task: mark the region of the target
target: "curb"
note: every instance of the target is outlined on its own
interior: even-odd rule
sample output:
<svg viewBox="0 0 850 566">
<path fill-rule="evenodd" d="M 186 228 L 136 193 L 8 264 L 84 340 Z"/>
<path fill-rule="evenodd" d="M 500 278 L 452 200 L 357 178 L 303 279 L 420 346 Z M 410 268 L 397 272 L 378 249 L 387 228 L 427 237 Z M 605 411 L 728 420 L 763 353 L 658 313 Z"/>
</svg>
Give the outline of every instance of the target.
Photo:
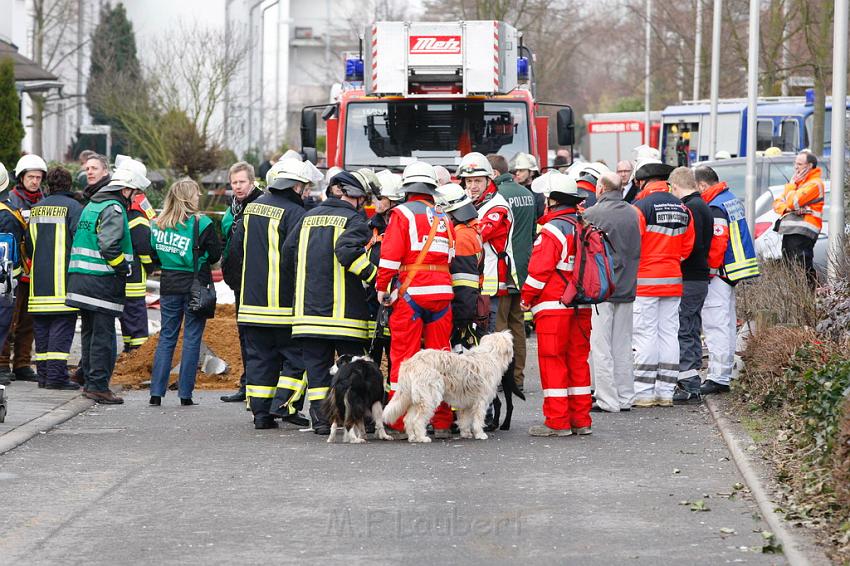
<svg viewBox="0 0 850 566">
<path fill-rule="evenodd" d="M 94 401 L 80 395 L 34 419 L 25 423 L 10 431 L 0 437 L 0 455 L 5 453 L 21 445 L 40 433 L 45 432 L 79 414 L 94 405 Z"/>
<path fill-rule="evenodd" d="M 783 520 L 775 511 L 775 504 L 768 495 L 767 490 L 763 484 L 745 452 L 741 447 L 738 438 L 733 431 L 731 423 L 721 412 L 715 401 L 709 396 L 704 396 L 705 403 L 730 452 L 733 460 L 753 496 L 763 518 L 781 544 L 785 558 L 791 566 L 808 566 L 814 563 L 805 553 L 799 540 L 787 529 Z M 815 563 L 829 563 L 825 557 L 820 560 Z"/>
</svg>

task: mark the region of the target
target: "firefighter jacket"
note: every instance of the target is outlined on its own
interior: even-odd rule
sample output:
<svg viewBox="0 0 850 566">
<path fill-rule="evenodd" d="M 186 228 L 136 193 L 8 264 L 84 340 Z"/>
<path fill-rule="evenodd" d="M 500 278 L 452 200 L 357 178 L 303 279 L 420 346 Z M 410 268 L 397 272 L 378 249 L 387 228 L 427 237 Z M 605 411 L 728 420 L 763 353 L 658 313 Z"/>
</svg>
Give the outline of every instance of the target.
<svg viewBox="0 0 850 566">
<path fill-rule="evenodd" d="M 634 206 L 640 211 L 639 220 L 642 237 L 641 246 L 641 255 L 637 277 L 637 296 L 660 297 L 680 297 L 682 293 L 682 281 L 681 262 L 690 255 L 694 245 L 695 232 L 690 212 L 680 200 L 671 194 L 666 181 L 651 181 L 637 196 Z"/>
<path fill-rule="evenodd" d="M 304 215 L 303 202 L 295 192 L 287 190 L 271 190 L 246 206 L 240 223 L 236 224 L 230 244 L 241 249 L 243 254 L 240 295 L 237 322 L 242 325 L 279 327 L 292 325 L 293 303 L 294 257 L 286 258 L 285 242 L 300 229 L 300 221 Z"/>
<path fill-rule="evenodd" d="M 575 232 L 574 225 L 569 219 L 578 220 L 576 207 L 559 206 L 551 210 L 538 221 L 543 226 L 533 245 L 528 275 L 521 292 L 522 302 L 531 307 L 531 312 L 536 317 L 563 314 L 569 307 L 564 306 L 560 301 L 568 282 L 572 278 L 576 252 Z M 583 305 L 578 308 L 590 307 Z"/>
<path fill-rule="evenodd" d="M 131 298 L 140 298 L 145 296 L 146 292 L 147 275 L 153 268 L 151 237 L 151 222 L 155 217 L 155 211 L 143 193 L 134 199 L 128 212 L 128 221 L 134 253 L 132 269 L 126 284 L 126 297 Z"/>
<path fill-rule="evenodd" d="M 301 228 L 286 241 L 287 257 L 295 255 L 295 292 L 292 337 L 305 337 L 362 340 L 367 340 L 370 315 L 367 300 L 366 286 L 374 281 L 378 268 L 371 263 L 365 247 L 371 236 L 366 220 L 352 205 L 338 198 L 329 198 L 317 207 L 307 212 L 301 222 Z"/>
<path fill-rule="evenodd" d="M 13 277 L 17 278 L 21 276 L 24 267 L 26 263 L 26 254 L 24 236 L 27 230 L 27 225 L 19 211 L 9 206 L 8 202 L 0 202 L 0 233 L 9 234 L 13 237 L 16 244 L 18 253 L 16 255 L 18 259 L 13 268 Z"/>
<path fill-rule="evenodd" d="M 724 181 L 707 189 L 701 196 L 709 204 L 713 217 L 713 237 L 708 259 L 711 276 L 719 276 L 730 285 L 734 285 L 738 281 L 758 276 L 759 272 L 758 260 L 753 241 L 746 221 L 744 204 L 728 188 Z"/>
<path fill-rule="evenodd" d="M 133 251 L 126 210 L 129 204 L 117 191 L 97 192 L 83 210 L 74 236 L 70 259 L 66 305 L 119 316 L 123 312 L 126 279 L 133 260 Z"/>
<path fill-rule="evenodd" d="M 72 243 L 83 208 L 69 192 L 58 192 L 47 197 L 30 209 L 29 234 L 26 239 L 27 257 L 32 258 L 29 294 L 28 311 L 33 314 L 64 314 L 78 309 L 65 305 L 66 295 L 67 273 L 70 259 Z"/>
<path fill-rule="evenodd" d="M 518 279 L 513 252 L 513 236 L 514 218 L 509 204 L 497 191 L 495 186 L 492 182 L 476 206 L 479 216 L 479 228 L 483 243 L 484 254 L 484 277 L 482 293 L 487 296 L 499 296 L 508 294 L 509 290 L 514 290 L 520 288 L 517 284 Z"/>
<path fill-rule="evenodd" d="M 161 266 L 160 295 L 184 295 L 189 293 L 194 279 L 194 268 L 195 248 L 199 248 L 198 269 L 198 281 L 203 285 L 212 284 L 211 265 L 218 261 L 221 255 L 221 243 L 210 218 L 201 214 L 193 216 L 171 228 L 162 229 L 155 220 L 152 222 L 150 240 L 155 258 Z M 194 241 L 195 222 L 198 222 L 198 242 Z"/>
<path fill-rule="evenodd" d="M 438 219 L 431 196 L 411 193 L 406 202 L 392 209 L 383 240 L 376 284 L 378 290 L 389 289 L 394 277 L 404 282 L 410 272 L 414 273 L 406 293 L 414 302 L 419 298 L 427 298 L 433 301 L 451 301 L 454 296 L 449 266 L 454 255 L 454 230 L 446 216 Z M 418 267 L 413 268 L 428 238 L 434 221 L 438 222 L 436 233 L 431 245 Z M 394 285 L 392 301 L 396 300 L 397 285 Z"/>
<path fill-rule="evenodd" d="M 454 327 L 463 328 L 472 322 L 476 314 L 481 285 L 481 276 L 483 269 L 483 252 L 481 238 L 477 229 L 477 221 L 473 220 L 467 223 L 454 224 L 455 238 L 455 254 L 450 266 L 454 296 L 452 303 L 452 312 Z"/>
<path fill-rule="evenodd" d="M 691 252 L 681 265 L 683 280 L 694 281 L 708 281 L 709 277 L 708 255 L 713 238 L 713 217 L 710 209 L 700 196 L 696 191 L 684 196 L 681 201 L 689 209 L 694 228 L 694 244 Z"/>
<path fill-rule="evenodd" d="M 497 177 L 494 181 L 500 195 L 509 203 L 514 223 L 511 244 L 517 277 L 516 293 L 520 291 L 525 279 L 533 242 L 536 237 L 537 219 L 535 195 L 531 190 L 515 182 L 511 174 L 505 173 Z"/>
<path fill-rule="evenodd" d="M 820 168 L 813 168 L 800 183 L 791 182 L 786 185 L 782 196 L 774 201 L 774 211 L 781 216 L 778 226 L 778 233 L 783 234 L 798 234 L 817 239 L 822 227 L 825 190 Z"/>
<path fill-rule="evenodd" d="M 22 282 L 29 282 L 30 259 L 26 252 L 26 239 L 28 235 L 28 225 L 31 208 L 43 198 L 43 192 L 31 193 L 27 192 L 23 186 L 17 184 L 10 192 L 7 199 L 0 206 L 0 233 L 11 233 L 19 244 L 21 253 L 21 271 L 16 273 L 20 273 Z"/>
<path fill-rule="evenodd" d="M 241 246 L 231 245 L 236 228 L 242 223 L 245 207 L 264 194 L 262 190 L 255 188 L 241 202 L 234 198 L 223 216 L 221 226 L 221 231 L 224 238 L 224 244 L 221 269 L 224 281 L 238 295 L 240 290 L 243 258 L 243 251 Z"/>
</svg>

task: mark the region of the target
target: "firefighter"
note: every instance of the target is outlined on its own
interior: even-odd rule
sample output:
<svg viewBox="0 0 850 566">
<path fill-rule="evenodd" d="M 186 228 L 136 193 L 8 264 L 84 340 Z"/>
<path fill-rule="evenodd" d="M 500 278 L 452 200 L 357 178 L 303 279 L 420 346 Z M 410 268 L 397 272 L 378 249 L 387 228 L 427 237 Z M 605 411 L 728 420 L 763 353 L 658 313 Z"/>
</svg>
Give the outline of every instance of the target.
<svg viewBox="0 0 850 566">
<path fill-rule="evenodd" d="M 127 211 L 134 196 L 148 187 L 151 183 L 146 177 L 146 168 L 142 163 L 120 154 L 116 159 L 114 172 L 110 183 L 95 193 L 82 212 L 73 241 L 69 264 L 66 305 L 80 309 L 82 321 L 82 354 L 81 363 L 85 385 L 85 396 L 101 404 L 121 404 L 124 400 L 110 392 L 109 385 L 115 362 L 115 318 L 122 314 L 126 295 L 125 285 L 132 268 L 133 250 L 127 215 Z"/>
<path fill-rule="evenodd" d="M 641 253 L 637 277 L 637 295 L 633 308 L 633 345 L 635 353 L 635 398 L 632 407 L 673 406 L 674 389 L 679 375 L 678 311 L 683 290 L 681 262 L 690 255 L 694 245 L 695 231 L 689 210 L 681 201 L 670 193 L 667 179 L 674 168 L 652 158 L 644 158 L 636 164 L 635 182 L 641 187 L 634 204 L 640 212 L 639 218 L 641 233 Z"/>
<path fill-rule="evenodd" d="M 242 248 L 238 246 L 233 246 L 233 235 L 237 227 L 242 223 L 245 207 L 265 193 L 255 185 L 254 169 L 252 165 L 243 161 L 234 164 L 229 168 L 228 176 L 233 196 L 230 205 L 223 216 L 221 225 L 224 242 L 221 268 L 224 282 L 234 291 L 236 306 L 238 312 L 241 286 L 241 278 L 243 261 Z M 244 402 L 246 398 L 246 376 L 245 369 L 247 361 L 244 336 L 241 325 L 237 325 L 243 365 L 239 383 L 239 389 L 236 393 L 220 396 L 222 402 Z"/>
<path fill-rule="evenodd" d="M 145 300 L 147 277 L 154 267 L 152 255 L 150 222 L 156 217 L 155 211 L 144 194 L 135 195 L 128 212 L 128 220 L 134 252 L 131 273 L 126 282 L 126 299 L 123 313 L 120 318 L 124 352 L 128 352 L 138 348 L 148 340 L 148 326 L 147 305 Z"/>
<path fill-rule="evenodd" d="M 489 162 L 482 154 L 473 152 L 463 157 L 457 171 L 457 176 L 473 201 L 478 211 L 479 219 L 479 230 L 483 241 L 484 257 L 484 276 L 482 294 L 488 297 L 490 302 L 491 321 L 489 331 L 497 330 L 495 324 L 499 298 L 508 295 L 510 291 L 518 289 L 516 267 L 513 254 L 513 234 L 514 218 L 510 205 L 498 191 L 493 179 L 493 170 Z"/>
<path fill-rule="evenodd" d="M 310 403 L 310 416 L 314 433 L 326 436 L 330 433 L 330 426 L 320 407 L 321 403 L 327 396 L 331 382 L 330 371 L 337 355 L 364 354 L 370 318 L 365 286 L 373 283 L 378 269 L 370 260 L 366 246 L 372 236 L 361 210 L 372 196 L 372 189 L 365 175 L 360 172 L 341 171 L 330 180 L 330 197 L 304 216 L 299 231 L 287 240 L 287 257 L 294 254 L 295 296 L 292 334 L 301 344 L 307 377 L 307 399 Z"/>
<path fill-rule="evenodd" d="M 454 327 L 452 337 L 452 345 L 470 345 L 466 339 L 470 334 L 471 326 L 475 319 L 481 287 L 481 275 L 483 271 L 483 251 L 481 238 L 478 232 L 478 214 L 471 200 L 462 187 L 456 184 L 446 184 L 437 189 L 436 202 L 451 219 L 455 234 L 455 254 L 450 266 L 454 295 L 451 308 Z"/>
<path fill-rule="evenodd" d="M 813 264 L 813 250 L 822 226 L 825 189 L 821 171 L 817 166 L 817 157 L 809 151 L 803 151 L 796 156 L 794 166 L 795 174 L 791 181 L 786 184 L 782 196 L 776 199 L 773 206 L 775 212 L 781 216 L 776 229 L 782 236 L 782 252 L 786 261 L 794 261 L 805 270 L 809 286 L 814 290 L 817 283 L 817 279 Z"/>
<path fill-rule="evenodd" d="M 31 208 L 44 197 L 41 187 L 47 173 L 47 165 L 41 157 L 33 154 L 21 156 L 15 167 L 15 176 L 18 182 L 12 189 L 3 203 L 6 210 L 0 211 L 0 232 L 15 234 L 18 242 L 23 249 L 28 232 L 27 228 Z M 23 270 L 20 277 L 16 294 L 15 312 L 10 332 L 0 354 L 0 365 L 6 366 L 13 360 L 12 377 L 19 381 L 37 381 L 37 376 L 30 366 L 33 341 L 33 320 L 28 311 L 29 287 L 29 259 L 23 254 L 21 263 Z"/>
<path fill-rule="evenodd" d="M 509 168 L 514 177 L 515 182 L 531 190 L 531 184 L 535 178 L 540 177 L 540 170 L 536 158 L 531 154 L 519 152 L 511 162 Z M 541 194 L 532 192 L 535 199 L 535 207 L 537 219 L 543 216 L 545 212 L 545 197 Z"/>
<path fill-rule="evenodd" d="M 704 201 L 708 203 L 713 217 L 713 236 L 708 259 L 710 274 L 708 293 L 702 311 L 702 328 L 709 354 L 707 378 L 699 390 L 702 395 L 728 392 L 732 375 L 737 338 L 735 285 L 743 280 L 759 276 L 759 266 L 754 244 L 746 221 L 743 201 L 735 197 L 725 182 L 720 182 L 716 172 L 708 166 L 698 166 L 694 171 L 698 188 Z"/>
<path fill-rule="evenodd" d="M 388 170 L 383 170 L 377 173 L 377 179 L 380 185 L 380 194 L 375 203 L 375 213 L 369 220 L 372 236 L 366 247 L 370 255 L 370 261 L 377 266 L 380 260 L 381 246 L 390 213 L 393 208 L 402 202 L 404 195 L 401 189 L 401 176 Z M 382 335 L 375 339 L 370 355 L 376 363 L 380 365 L 385 352 L 391 367 L 389 358 L 390 336 L 389 328 L 386 324 L 383 328 Z M 376 330 L 377 320 L 380 310 L 377 298 L 377 290 L 371 286 L 368 291 L 371 321 L 369 327 L 369 336 L 373 337 Z"/>
<path fill-rule="evenodd" d="M 296 390 L 300 387 L 303 371 L 300 347 L 292 339 L 293 286 L 294 275 L 285 256 L 284 244 L 287 238 L 298 230 L 304 213 L 302 196 L 307 192 L 310 179 L 302 161 L 287 159 L 279 163 L 267 193 L 246 205 L 241 223 L 236 225 L 231 244 L 243 250 L 241 289 L 237 319 L 244 337 L 246 357 L 246 395 L 253 417 L 255 429 L 277 429 L 278 424 L 270 413 L 282 371 L 286 371 Z"/>
<path fill-rule="evenodd" d="M 454 297 L 449 264 L 454 254 L 454 230 L 442 212 L 435 207 L 437 180 L 433 165 L 418 161 L 408 165 L 403 172 L 402 189 L 406 195 L 406 201 L 393 209 L 382 246 L 376 285 L 379 303 L 388 296 L 393 307 L 389 321 L 392 338 L 391 347 L 390 398 L 397 386 L 399 364 L 419 352 L 424 338 L 425 348 L 449 350 L 452 330 L 451 303 Z M 449 406 L 442 402 L 431 421 L 436 439 L 447 439 L 451 437 L 452 414 Z M 391 426 L 397 439 L 405 438 L 400 418 Z"/>
<path fill-rule="evenodd" d="M 7 232 L 0 231 L 0 343 L 5 343 L 13 319 L 15 301 L 14 292 L 21 270 L 19 248 L 20 236 Z M 0 162 L 0 192 L 6 190 L 9 184 L 9 177 L 4 165 Z M 13 211 L 5 209 L 4 204 L 0 203 L 0 218 L 8 212 L 10 220 L 14 220 L 14 227 L 20 232 L 20 224 L 17 220 Z M 8 371 L 0 373 L 0 385 L 8 385 L 14 375 Z"/>
<path fill-rule="evenodd" d="M 582 211 L 596 204 L 596 195 L 595 191 L 599 180 L 603 174 L 610 171 L 607 166 L 598 162 L 583 164 L 578 170 L 576 176 L 576 182 L 578 187 L 588 192 L 591 195 L 581 204 L 580 208 Z"/>
<path fill-rule="evenodd" d="M 547 212 L 540 220 L 542 228 L 534 243 L 527 277 L 522 290 L 522 309 L 533 313 L 538 340 L 538 355 L 543 395 L 544 424 L 532 426 L 529 430 L 531 436 L 554 436 L 587 435 L 592 433 L 590 411 L 592 405 L 590 371 L 588 361 L 590 347 L 591 309 L 587 306 L 577 308 L 565 306 L 559 301 L 572 275 L 573 260 L 577 251 L 574 223 L 579 221 L 577 205 L 589 196 L 586 190 L 578 188 L 573 177 L 556 172 L 544 175 L 545 182 L 536 182 L 533 189 L 546 197 Z"/>
</svg>

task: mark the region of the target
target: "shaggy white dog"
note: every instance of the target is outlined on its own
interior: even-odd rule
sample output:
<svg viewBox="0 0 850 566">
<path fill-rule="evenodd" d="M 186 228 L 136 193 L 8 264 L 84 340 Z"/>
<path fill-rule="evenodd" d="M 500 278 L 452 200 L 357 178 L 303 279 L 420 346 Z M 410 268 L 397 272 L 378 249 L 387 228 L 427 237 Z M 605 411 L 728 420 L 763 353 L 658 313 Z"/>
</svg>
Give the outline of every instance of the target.
<svg viewBox="0 0 850 566">
<path fill-rule="evenodd" d="M 457 409 L 458 421 L 461 437 L 466 438 L 487 439 L 487 434 L 483 430 L 486 408 L 496 395 L 497 387 L 513 356 L 513 346 L 511 332 L 506 330 L 484 336 L 479 344 L 463 354 L 437 350 L 422 350 L 399 366 L 398 390 L 383 411 L 383 421 L 391 424 L 403 415 L 408 442 L 431 442 L 426 432 L 426 426 L 442 400 Z"/>
</svg>

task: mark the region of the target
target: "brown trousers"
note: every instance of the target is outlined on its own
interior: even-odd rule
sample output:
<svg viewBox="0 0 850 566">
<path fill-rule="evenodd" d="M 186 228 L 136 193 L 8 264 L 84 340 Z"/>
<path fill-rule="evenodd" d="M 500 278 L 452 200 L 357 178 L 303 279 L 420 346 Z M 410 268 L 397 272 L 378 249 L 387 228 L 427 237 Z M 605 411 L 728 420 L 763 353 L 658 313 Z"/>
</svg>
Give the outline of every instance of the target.
<svg viewBox="0 0 850 566">
<path fill-rule="evenodd" d="M 8 337 L 0 353 L 0 367 L 8 367 L 10 363 L 10 342 L 14 344 L 14 353 L 12 370 L 30 366 L 31 362 L 34 336 L 32 315 L 28 312 L 29 282 L 20 282 L 17 287 L 15 311 Z"/>
<path fill-rule="evenodd" d="M 526 362 L 526 338 L 524 316 L 520 306 L 521 298 L 520 294 L 511 294 L 498 297 L 498 309 L 496 315 L 496 331 L 510 329 L 514 342 L 514 359 L 515 363 L 514 374 L 515 382 L 522 387 L 524 381 L 524 370 Z"/>
</svg>

